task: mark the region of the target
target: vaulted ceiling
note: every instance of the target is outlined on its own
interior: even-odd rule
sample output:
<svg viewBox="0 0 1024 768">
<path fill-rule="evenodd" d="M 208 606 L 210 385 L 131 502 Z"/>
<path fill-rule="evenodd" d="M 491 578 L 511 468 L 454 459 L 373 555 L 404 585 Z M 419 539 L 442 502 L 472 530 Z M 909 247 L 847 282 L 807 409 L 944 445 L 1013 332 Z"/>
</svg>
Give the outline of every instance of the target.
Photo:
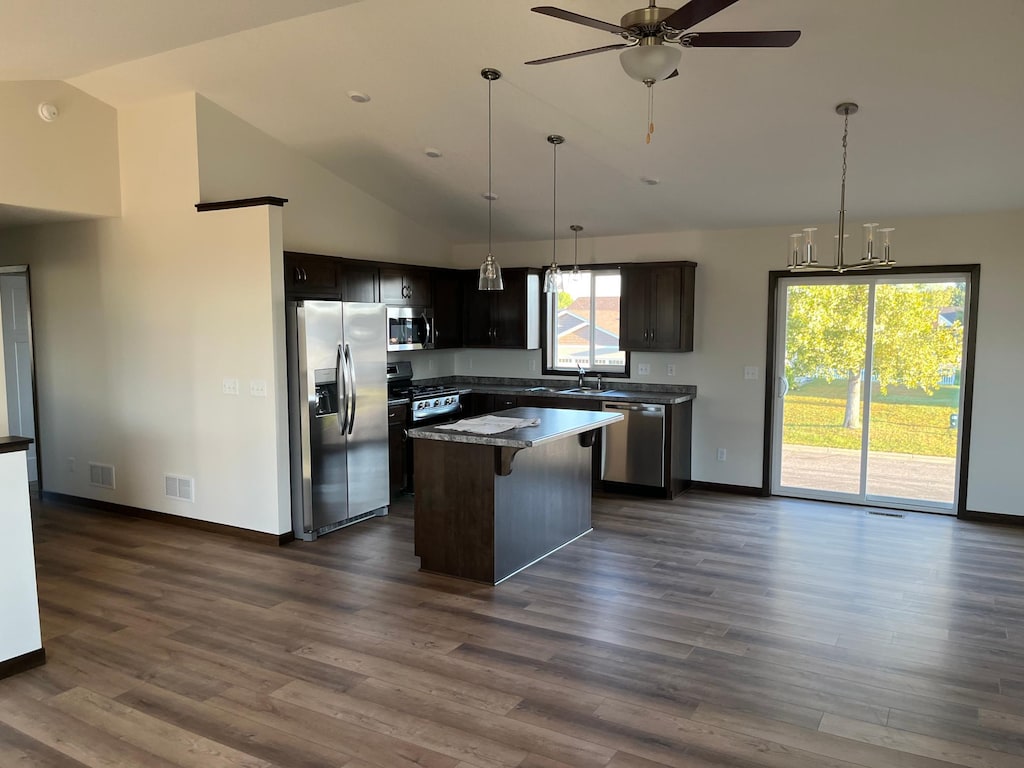
<svg viewBox="0 0 1024 768">
<path fill-rule="evenodd" d="M 584 225 L 588 236 L 829 221 L 838 207 L 842 120 L 833 110 L 839 101 L 857 101 L 862 110 L 850 119 L 849 212 L 857 219 L 1024 208 L 1024 102 L 1019 81 L 1024 65 L 1024 3 L 1019 0 L 742 0 L 694 28 L 699 31 L 797 29 L 804 34 L 792 49 L 684 49 L 678 77 L 654 86 L 656 134 L 646 146 L 647 88 L 625 76 L 615 51 L 534 67 L 524 61 L 618 42 L 606 32 L 531 13 L 535 0 L 175 0 L 5 0 L 0 35 L 0 79 L 64 79 L 116 107 L 187 89 L 200 93 L 402 212 L 461 243 L 486 237 L 487 86 L 479 74 L 481 67 L 498 67 L 505 76 L 493 85 L 495 240 L 540 239 L 551 236 L 552 132 L 567 137 L 558 151 L 559 231 L 568 238 L 570 222 Z M 643 0 L 554 0 L 562 8 L 615 23 Z M 345 95 L 355 89 L 371 96 L 369 103 L 357 104 Z M 441 158 L 427 158 L 426 147 L 441 149 Z"/>
</svg>

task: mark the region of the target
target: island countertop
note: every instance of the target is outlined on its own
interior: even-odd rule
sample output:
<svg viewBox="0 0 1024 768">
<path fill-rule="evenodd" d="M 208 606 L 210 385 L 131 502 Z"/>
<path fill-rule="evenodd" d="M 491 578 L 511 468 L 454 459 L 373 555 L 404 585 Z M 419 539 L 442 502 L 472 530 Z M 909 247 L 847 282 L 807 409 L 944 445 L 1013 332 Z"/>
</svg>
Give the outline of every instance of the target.
<svg viewBox="0 0 1024 768">
<path fill-rule="evenodd" d="M 528 407 L 519 407 L 498 412 L 490 415 L 511 418 L 531 419 L 536 418 L 541 421 L 538 425 L 515 429 L 492 435 L 485 435 L 441 429 L 435 426 L 417 427 L 407 431 L 410 438 L 511 448 L 527 448 L 571 436 L 598 429 L 624 419 L 621 414 L 608 412 Z"/>
</svg>

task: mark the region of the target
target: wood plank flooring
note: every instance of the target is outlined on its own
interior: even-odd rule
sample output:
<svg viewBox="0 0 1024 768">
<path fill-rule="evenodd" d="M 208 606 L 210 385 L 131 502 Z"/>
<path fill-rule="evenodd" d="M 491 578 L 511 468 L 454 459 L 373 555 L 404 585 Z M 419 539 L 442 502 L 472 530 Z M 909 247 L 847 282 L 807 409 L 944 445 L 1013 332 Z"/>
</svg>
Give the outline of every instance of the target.
<svg viewBox="0 0 1024 768">
<path fill-rule="evenodd" d="M 391 516 L 338 531 L 316 542 L 276 548 L 216 534 L 54 504 L 38 504 L 36 530 L 46 666 L 0 681 L 0 766 L 193 766 L 205 768 L 560 768 L 767 767 L 1021 768 L 1024 764 L 1024 529 L 909 513 L 903 519 L 871 516 L 857 507 L 692 492 L 673 502 L 597 499 L 594 532 L 496 588 L 420 573 L 412 549 L 411 501 L 396 504 Z"/>
</svg>

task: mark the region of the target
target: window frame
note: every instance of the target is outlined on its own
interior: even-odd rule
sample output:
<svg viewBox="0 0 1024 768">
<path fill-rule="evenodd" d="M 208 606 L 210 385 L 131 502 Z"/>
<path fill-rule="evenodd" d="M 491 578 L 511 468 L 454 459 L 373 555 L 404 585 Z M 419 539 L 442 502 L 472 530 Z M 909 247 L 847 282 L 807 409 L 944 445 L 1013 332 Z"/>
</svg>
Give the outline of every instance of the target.
<svg viewBox="0 0 1024 768">
<path fill-rule="evenodd" d="M 542 306 L 541 321 L 543 330 L 541 342 L 542 356 L 541 367 L 543 375 L 560 376 L 577 376 L 579 371 L 550 367 L 549 362 L 552 342 L 553 324 L 557 316 L 551 312 L 553 297 L 549 294 L 542 294 L 541 308 Z M 589 374 L 596 375 L 600 374 L 604 378 L 629 378 L 630 373 L 630 350 L 623 350 L 625 356 L 623 370 L 619 371 L 585 369 Z M 616 272 L 621 273 L 620 265 L 594 265 L 581 266 L 580 271 L 592 274 L 591 280 L 594 281 L 594 273 L 601 273 L 610 274 Z M 620 317 L 621 317 L 623 297 L 620 289 Z M 596 304 L 592 304 L 592 312 L 595 311 Z"/>
</svg>

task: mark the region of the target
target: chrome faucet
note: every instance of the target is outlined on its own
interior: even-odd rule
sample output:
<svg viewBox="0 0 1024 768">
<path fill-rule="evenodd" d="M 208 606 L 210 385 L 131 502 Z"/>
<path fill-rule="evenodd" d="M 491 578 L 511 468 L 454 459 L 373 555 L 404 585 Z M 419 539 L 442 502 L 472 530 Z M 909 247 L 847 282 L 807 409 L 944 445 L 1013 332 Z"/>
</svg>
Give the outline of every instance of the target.
<svg viewBox="0 0 1024 768">
<path fill-rule="evenodd" d="M 578 372 L 578 387 L 583 389 L 584 385 L 584 379 L 586 372 L 581 363 L 577 362 Z"/>
</svg>

